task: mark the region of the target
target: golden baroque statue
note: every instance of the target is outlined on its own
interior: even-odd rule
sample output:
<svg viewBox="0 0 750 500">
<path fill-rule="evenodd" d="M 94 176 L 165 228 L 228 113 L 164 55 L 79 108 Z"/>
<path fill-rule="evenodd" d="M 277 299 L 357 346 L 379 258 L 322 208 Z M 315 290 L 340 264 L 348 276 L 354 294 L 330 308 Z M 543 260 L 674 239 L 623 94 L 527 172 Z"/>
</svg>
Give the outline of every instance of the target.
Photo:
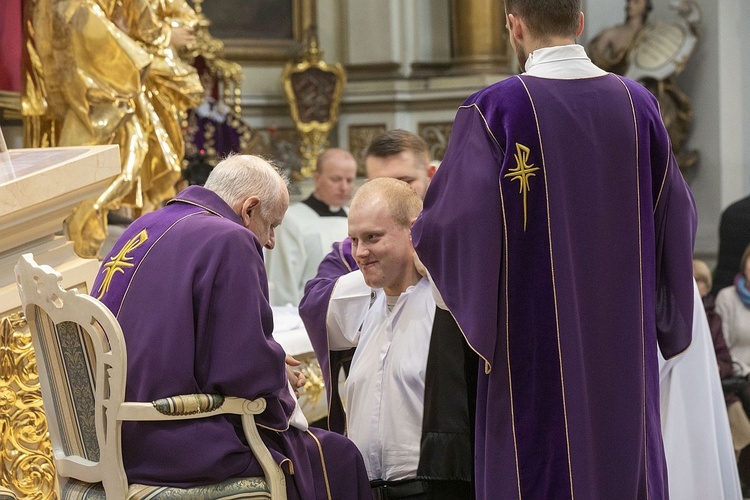
<svg viewBox="0 0 750 500">
<path fill-rule="evenodd" d="M 126 204 L 145 213 L 174 195 L 174 185 L 180 178 L 184 144 L 182 133 L 182 121 L 188 109 L 201 103 L 202 89 L 196 70 L 181 60 L 176 51 L 193 41 L 193 31 L 197 18 L 192 8 L 183 0 L 32 0 L 26 4 L 28 37 L 26 71 L 22 107 L 27 147 L 69 146 L 105 144 L 119 144 L 122 167 L 121 173 L 98 199 L 81 204 L 67 220 L 67 232 L 79 257 L 96 257 L 107 233 L 106 212 Z"/>
</svg>

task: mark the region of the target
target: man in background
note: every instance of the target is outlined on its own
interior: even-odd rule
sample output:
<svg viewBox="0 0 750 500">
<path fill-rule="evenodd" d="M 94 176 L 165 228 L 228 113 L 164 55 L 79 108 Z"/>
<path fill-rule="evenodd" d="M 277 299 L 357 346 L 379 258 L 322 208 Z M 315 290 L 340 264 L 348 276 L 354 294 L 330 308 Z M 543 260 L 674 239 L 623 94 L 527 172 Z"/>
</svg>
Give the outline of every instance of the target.
<svg viewBox="0 0 750 500">
<path fill-rule="evenodd" d="M 305 283 L 316 275 L 318 266 L 334 242 L 344 239 L 347 233 L 347 213 L 344 207 L 351 199 L 357 167 L 355 158 L 348 152 L 342 149 L 335 148 L 326 150 L 318 159 L 315 172 L 313 177 L 314 191 L 307 199 L 290 207 L 282 224 L 276 232 L 276 250 L 266 254 L 266 265 L 269 281 L 269 296 L 272 305 L 277 306 L 291 305 L 297 307 L 302 297 Z"/>
<path fill-rule="evenodd" d="M 507 28 L 523 74 L 491 85 L 472 96 L 457 111 L 447 152 L 425 198 L 424 210 L 412 229 L 416 251 L 471 348 L 481 357 L 477 386 L 475 460 L 478 499 L 514 498 L 639 499 L 668 497 L 665 459 L 660 429 L 658 345 L 666 359 L 679 355 L 690 345 L 693 314 L 692 254 L 696 220 L 694 201 L 676 163 L 655 98 L 643 86 L 595 67 L 576 40 L 584 28 L 580 0 L 505 0 Z"/>
</svg>

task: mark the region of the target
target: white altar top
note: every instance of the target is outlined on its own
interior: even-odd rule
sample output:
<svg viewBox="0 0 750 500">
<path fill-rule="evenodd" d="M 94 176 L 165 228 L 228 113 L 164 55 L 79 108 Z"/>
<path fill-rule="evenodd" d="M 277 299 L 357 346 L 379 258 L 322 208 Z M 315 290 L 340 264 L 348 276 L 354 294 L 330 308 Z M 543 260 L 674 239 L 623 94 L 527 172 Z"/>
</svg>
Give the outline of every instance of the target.
<svg viewBox="0 0 750 500">
<path fill-rule="evenodd" d="M 284 306 L 272 306 L 273 311 L 274 325 L 273 335 L 276 341 L 281 344 L 287 354 L 294 355 L 304 354 L 313 352 L 312 346 L 303 323 L 300 317 L 296 307 L 289 305 Z"/>
</svg>

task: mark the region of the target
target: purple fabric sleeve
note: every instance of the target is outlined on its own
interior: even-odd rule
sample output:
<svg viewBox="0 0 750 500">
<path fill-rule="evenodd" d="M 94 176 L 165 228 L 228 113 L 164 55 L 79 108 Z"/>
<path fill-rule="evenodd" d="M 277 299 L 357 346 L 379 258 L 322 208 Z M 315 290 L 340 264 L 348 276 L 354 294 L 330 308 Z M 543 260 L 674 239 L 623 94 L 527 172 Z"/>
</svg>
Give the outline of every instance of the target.
<svg viewBox="0 0 750 500">
<path fill-rule="evenodd" d="M 320 364 L 326 389 L 326 395 L 328 402 L 328 426 L 330 430 L 341 433 L 345 432 L 345 417 L 342 404 L 339 398 L 337 388 L 332 385 L 332 371 L 338 368 L 344 355 L 340 352 L 330 352 L 329 347 L 326 321 L 330 299 L 337 282 L 338 278 L 358 268 L 351 252 L 351 240 L 347 239 L 341 242 L 334 243 L 331 251 L 320 264 L 317 275 L 306 284 L 303 297 L 299 306 L 299 311 L 317 358 Z"/>
</svg>

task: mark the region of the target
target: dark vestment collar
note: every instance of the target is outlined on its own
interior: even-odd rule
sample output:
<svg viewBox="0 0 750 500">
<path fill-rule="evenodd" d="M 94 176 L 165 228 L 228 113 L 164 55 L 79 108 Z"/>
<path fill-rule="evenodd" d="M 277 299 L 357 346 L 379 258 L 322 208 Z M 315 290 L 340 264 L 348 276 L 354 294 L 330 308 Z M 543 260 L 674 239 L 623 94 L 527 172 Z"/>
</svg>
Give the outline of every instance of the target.
<svg viewBox="0 0 750 500">
<path fill-rule="evenodd" d="M 307 198 L 301 202 L 306 205 L 312 209 L 315 213 L 321 217 L 348 217 L 346 212 L 342 207 L 337 211 L 331 211 L 330 206 L 315 197 L 313 193 Z"/>
</svg>

